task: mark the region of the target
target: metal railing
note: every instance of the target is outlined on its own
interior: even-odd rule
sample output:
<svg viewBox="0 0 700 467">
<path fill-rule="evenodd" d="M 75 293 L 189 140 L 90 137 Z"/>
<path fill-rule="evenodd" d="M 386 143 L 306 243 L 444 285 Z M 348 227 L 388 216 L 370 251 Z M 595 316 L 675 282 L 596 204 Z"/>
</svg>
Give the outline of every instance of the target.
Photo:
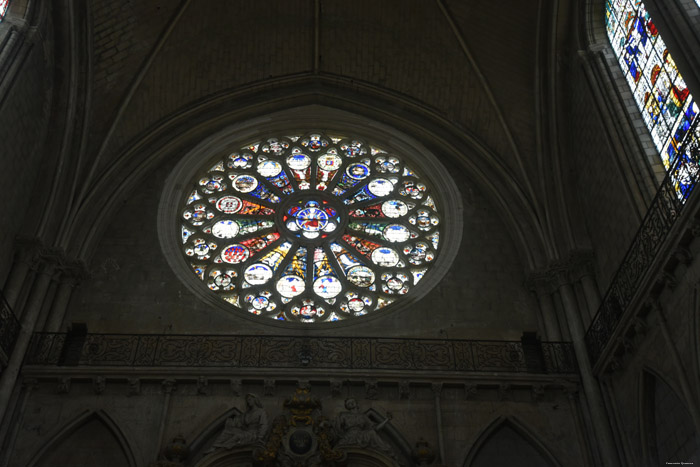
<svg viewBox="0 0 700 467">
<path fill-rule="evenodd" d="M 679 156 L 668 172 L 657 193 L 638 231 L 610 285 L 594 318 L 586 334 L 585 339 L 591 363 L 595 365 L 610 341 L 640 285 L 675 223 L 679 217 L 700 177 L 700 168 L 697 162 L 700 158 L 698 142 L 693 140 L 698 124 L 697 120 L 694 126 L 688 130 L 685 142 L 689 149 Z"/>
<path fill-rule="evenodd" d="M 525 346 L 518 341 L 446 340 L 384 338 L 264 336 L 91 334 L 77 335 L 54 333 L 35 333 L 25 360 L 26 365 L 162 367 L 256 368 L 302 368 L 439 371 L 480 372 L 513 372 L 559 374 L 576 374 L 578 369 L 571 342 L 544 342 Z"/>
<path fill-rule="evenodd" d="M 0 291 L 0 349 L 8 360 L 13 350 L 19 334 L 21 326 L 13 311 L 1 290 Z"/>
</svg>

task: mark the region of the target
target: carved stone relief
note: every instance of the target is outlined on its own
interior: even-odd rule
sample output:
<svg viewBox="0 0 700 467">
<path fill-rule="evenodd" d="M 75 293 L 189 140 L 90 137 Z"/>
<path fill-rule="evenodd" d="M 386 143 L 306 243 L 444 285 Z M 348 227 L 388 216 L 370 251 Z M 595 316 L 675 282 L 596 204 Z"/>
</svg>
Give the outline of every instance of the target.
<svg viewBox="0 0 700 467">
<path fill-rule="evenodd" d="M 312 395 L 309 384 L 299 384 L 294 394 L 283 402 L 283 412 L 274 419 L 268 428 L 267 413 L 257 397 L 252 394 L 246 395 L 246 412 L 226 420 L 224 428 L 205 456 L 196 466 L 203 467 L 225 465 L 234 459 L 240 459 L 244 449 L 250 453 L 252 465 L 263 467 L 337 467 L 347 465 L 348 455 L 353 456 L 360 452 L 365 452 L 381 460 L 381 465 L 398 466 L 397 456 L 390 444 L 383 440 L 379 433 L 391 419 L 390 413 L 383 421 L 375 424 L 365 413 L 361 412 L 355 399 L 350 398 L 345 401 L 345 410 L 330 418 L 323 416 L 321 400 Z"/>
</svg>

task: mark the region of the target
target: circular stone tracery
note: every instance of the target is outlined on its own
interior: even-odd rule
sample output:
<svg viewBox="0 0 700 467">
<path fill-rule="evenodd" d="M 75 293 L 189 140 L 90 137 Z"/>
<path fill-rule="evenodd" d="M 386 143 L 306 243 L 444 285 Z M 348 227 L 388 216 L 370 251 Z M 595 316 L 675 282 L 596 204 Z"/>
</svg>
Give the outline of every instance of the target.
<svg viewBox="0 0 700 467">
<path fill-rule="evenodd" d="M 361 140 L 317 132 L 311 134 L 269 138 L 244 147 L 208 164 L 202 174 L 195 179 L 181 210 L 181 237 L 183 254 L 195 275 L 224 300 L 251 313 L 286 321 L 314 322 L 344 320 L 378 310 L 409 294 L 435 262 L 440 242 L 440 214 L 426 181 L 403 157 Z"/>
</svg>

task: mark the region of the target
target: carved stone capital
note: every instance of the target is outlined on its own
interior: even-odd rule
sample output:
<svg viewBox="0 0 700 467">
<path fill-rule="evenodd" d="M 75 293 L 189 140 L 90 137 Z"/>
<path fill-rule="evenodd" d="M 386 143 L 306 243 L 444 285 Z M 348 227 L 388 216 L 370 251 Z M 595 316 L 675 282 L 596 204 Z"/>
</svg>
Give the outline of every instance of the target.
<svg viewBox="0 0 700 467">
<path fill-rule="evenodd" d="M 501 401 L 506 400 L 508 399 L 510 395 L 511 385 L 507 383 L 503 383 L 498 386 L 497 390 L 498 398 Z"/>
<path fill-rule="evenodd" d="M 162 381 L 161 386 L 164 394 L 170 394 L 176 390 L 176 381 L 173 379 L 166 379 Z"/>
<path fill-rule="evenodd" d="M 367 381 L 365 384 L 365 398 L 368 399 L 373 400 L 378 398 L 378 385 L 376 381 Z"/>
<path fill-rule="evenodd" d="M 441 383 L 432 383 L 431 386 L 431 390 L 434 396 L 436 397 L 440 397 L 442 393 L 443 388 L 443 384 Z"/>
<path fill-rule="evenodd" d="M 331 394 L 333 397 L 337 397 L 341 395 L 343 386 L 343 381 L 335 379 L 330 381 L 330 390 Z"/>
<path fill-rule="evenodd" d="M 197 394 L 200 395 L 207 395 L 208 393 L 208 380 L 205 376 L 200 376 L 197 381 Z"/>
<path fill-rule="evenodd" d="M 406 400 L 410 398 L 410 386 L 409 382 L 405 380 L 400 380 L 399 383 L 398 387 L 399 391 L 399 398 L 402 400 Z"/>
<path fill-rule="evenodd" d="M 69 393 L 71 386 L 71 378 L 67 377 L 61 377 L 58 379 L 57 386 L 57 393 L 60 394 L 65 394 Z"/>
<path fill-rule="evenodd" d="M 275 392 L 275 385 L 276 383 L 274 379 L 265 379 L 264 382 L 263 390 L 263 394 L 266 396 L 273 396 Z"/>
<path fill-rule="evenodd" d="M 106 378 L 103 376 L 97 376 L 92 379 L 94 393 L 98 395 L 99 395 L 103 393 L 105 391 L 106 387 Z"/>
<path fill-rule="evenodd" d="M 242 381 L 239 379 L 231 379 L 230 382 L 230 386 L 232 394 L 237 397 L 242 395 Z"/>
<path fill-rule="evenodd" d="M 478 388 L 477 385 L 473 384 L 465 384 L 465 399 L 469 400 L 474 399 L 477 393 Z"/>
<path fill-rule="evenodd" d="M 594 265 L 594 256 L 592 252 L 587 250 L 572 251 L 565 259 L 554 261 L 545 269 L 531 274 L 526 282 L 530 289 L 534 291 L 539 295 L 546 293 L 552 293 L 565 285 L 571 285 L 586 276 L 595 276 Z"/>
<path fill-rule="evenodd" d="M 541 401 L 544 397 L 546 392 L 546 388 L 544 384 L 539 384 L 537 385 L 533 385 L 531 390 L 531 394 L 532 400 L 536 402 Z"/>
<path fill-rule="evenodd" d="M 138 378 L 129 378 L 127 382 L 127 396 L 135 396 L 140 394 L 141 390 L 141 380 Z"/>
</svg>

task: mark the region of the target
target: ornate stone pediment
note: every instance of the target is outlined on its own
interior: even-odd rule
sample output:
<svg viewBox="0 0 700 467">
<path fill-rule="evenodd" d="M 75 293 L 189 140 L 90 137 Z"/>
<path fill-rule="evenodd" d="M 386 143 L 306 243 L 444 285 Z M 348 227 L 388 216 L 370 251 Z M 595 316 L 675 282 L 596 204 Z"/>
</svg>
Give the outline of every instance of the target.
<svg viewBox="0 0 700 467">
<path fill-rule="evenodd" d="M 358 411 L 356 403 L 350 404 L 346 401 L 346 407 L 351 412 L 340 412 L 332 420 L 322 415 L 322 405 L 319 399 L 311 394 L 309 384 L 302 384 L 283 404 L 283 413 L 274 418 L 265 437 L 257 442 L 244 446 L 219 447 L 200 461 L 196 467 L 226 467 L 230 466 L 273 467 L 342 467 L 351 465 L 364 466 L 398 466 L 390 446 L 381 440 L 376 431 L 385 425 L 388 419 L 376 426 L 363 414 Z"/>
</svg>

